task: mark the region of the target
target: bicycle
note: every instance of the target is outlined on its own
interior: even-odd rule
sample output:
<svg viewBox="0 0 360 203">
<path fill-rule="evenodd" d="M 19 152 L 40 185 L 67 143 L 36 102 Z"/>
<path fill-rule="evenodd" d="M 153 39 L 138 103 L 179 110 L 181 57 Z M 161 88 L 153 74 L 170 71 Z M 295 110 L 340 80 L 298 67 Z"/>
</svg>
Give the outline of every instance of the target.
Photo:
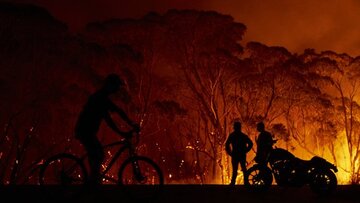
<svg viewBox="0 0 360 203">
<path fill-rule="evenodd" d="M 141 185 L 152 185 L 151 189 L 153 190 L 154 194 L 159 192 L 160 188 L 164 183 L 163 173 L 157 164 L 150 158 L 143 156 L 139 156 L 136 152 L 136 146 L 139 141 L 139 133 L 133 130 L 126 133 L 132 134 L 129 139 L 124 139 L 109 144 L 103 145 L 103 149 L 119 146 L 119 148 L 111 159 L 109 163 L 101 173 L 102 180 L 114 184 L 122 186 Z M 82 155 L 81 157 L 68 153 L 61 153 L 50 157 L 41 165 L 39 175 L 39 184 L 42 186 L 49 186 L 53 185 L 62 187 L 63 188 L 74 185 L 86 185 L 88 178 L 88 173 L 83 160 L 87 159 L 87 154 Z M 117 178 L 112 175 L 108 174 L 116 162 L 125 151 L 128 151 L 128 157 L 121 165 L 118 171 Z M 135 143 L 132 143 L 134 136 L 136 139 Z"/>
</svg>

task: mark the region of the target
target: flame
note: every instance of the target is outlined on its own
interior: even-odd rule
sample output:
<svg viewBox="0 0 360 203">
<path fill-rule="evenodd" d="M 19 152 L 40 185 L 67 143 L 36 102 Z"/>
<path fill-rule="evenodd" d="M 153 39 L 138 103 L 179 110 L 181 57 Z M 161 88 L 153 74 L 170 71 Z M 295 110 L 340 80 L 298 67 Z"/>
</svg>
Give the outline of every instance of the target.
<svg viewBox="0 0 360 203">
<path fill-rule="evenodd" d="M 333 155 L 329 149 L 324 150 L 323 154 L 319 156 L 325 159 L 336 166 L 339 171 L 335 173 L 339 185 L 345 185 L 351 183 L 351 161 L 348 144 L 345 132 L 343 132 L 338 135 L 336 140 L 333 142 L 334 146 L 334 153 Z M 217 184 L 226 184 L 230 183 L 231 177 L 231 163 L 228 159 L 227 154 L 223 153 L 223 157 L 222 162 L 223 166 L 221 173 L 223 177 L 218 177 L 213 181 Z M 301 159 L 308 160 L 312 158 L 315 154 L 311 154 L 304 149 L 298 145 L 294 145 L 296 150 L 290 151 L 297 157 Z M 243 174 L 239 166 L 238 173 L 236 184 L 243 184 Z M 355 169 L 358 169 L 360 166 L 359 160 L 355 160 Z M 252 159 L 253 155 L 249 155 L 248 162 Z M 248 169 L 253 165 L 251 164 L 247 166 Z M 353 153 L 357 152 L 354 148 Z M 276 184 L 274 180 L 273 184 Z M 281 145 L 277 147 L 282 147 Z"/>
</svg>

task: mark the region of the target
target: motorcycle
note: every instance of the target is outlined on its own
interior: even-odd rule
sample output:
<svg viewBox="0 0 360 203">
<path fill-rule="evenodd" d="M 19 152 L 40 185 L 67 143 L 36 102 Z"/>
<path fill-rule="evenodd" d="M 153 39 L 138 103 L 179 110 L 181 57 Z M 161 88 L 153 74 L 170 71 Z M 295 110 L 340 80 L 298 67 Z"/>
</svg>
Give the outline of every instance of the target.
<svg viewBox="0 0 360 203">
<path fill-rule="evenodd" d="M 337 185 L 337 179 L 335 173 L 338 171 L 336 166 L 321 157 L 315 156 L 309 160 L 303 160 L 296 157 L 290 152 L 284 149 L 273 147 L 267 158 L 267 164 L 256 164 L 247 170 L 245 177 L 245 185 L 251 188 L 251 189 L 265 191 L 271 186 L 274 177 L 277 185 L 282 186 L 300 187 L 305 185 L 309 185 L 312 191 L 319 194 L 328 194 L 334 191 Z"/>
</svg>

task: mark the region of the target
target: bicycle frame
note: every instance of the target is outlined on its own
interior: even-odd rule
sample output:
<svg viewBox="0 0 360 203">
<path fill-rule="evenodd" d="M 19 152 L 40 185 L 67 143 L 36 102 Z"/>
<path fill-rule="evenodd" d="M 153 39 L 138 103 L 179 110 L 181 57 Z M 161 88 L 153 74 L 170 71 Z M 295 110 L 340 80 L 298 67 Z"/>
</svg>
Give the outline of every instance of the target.
<svg viewBox="0 0 360 203">
<path fill-rule="evenodd" d="M 134 147 L 129 140 L 123 140 L 115 142 L 109 144 L 103 145 L 103 149 L 110 148 L 115 146 L 122 145 L 116 152 L 114 156 L 113 155 L 109 163 L 106 167 L 101 174 L 101 178 L 102 178 L 109 181 L 116 182 L 117 182 L 117 180 L 111 177 L 106 175 L 124 151 L 127 149 L 129 150 L 129 157 L 132 157 L 136 155 L 135 149 Z M 84 162 L 84 161 L 88 156 L 88 154 L 85 154 L 79 159 Z"/>
<path fill-rule="evenodd" d="M 99 174 L 101 182 L 98 183 L 104 183 L 120 185 L 130 185 L 134 184 L 149 185 L 163 185 L 164 181 L 163 175 L 161 170 L 155 162 L 149 158 L 144 156 L 139 156 L 136 151 L 139 140 L 139 133 L 130 131 L 126 137 L 130 139 L 124 139 L 108 144 L 101 146 L 106 152 L 110 147 L 119 146 L 119 147 L 112 149 L 115 155 L 107 156 L 106 165 L 102 165 L 102 169 Z M 58 184 L 62 186 L 83 184 L 88 181 L 88 168 L 84 162 L 88 158 L 89 154 L 84 152 L 82 155 L 78 156 L 69 152 L 64 151 L 63 153 L 56 154 L 48 158 L 41 166 L 39 174 L 39 181 L 40 185 Z M 123 152 L 128 150 L 129 154 L 123 155 Z M 113 167 L 114 165 L 119 166 L 119 168 Z M 119 161 L 121 155 L 122 157 Z"/>
<path fill-rule="evenodd" d="M 104 149 L 107 148 L 118 145 L 123 145 L 123 146 L 119 148 L 115 154 L 111 159 L 109 163 L 101 175 L 104 178 L 108 180 L 116 182 L 116 179 L 106 176 L 107 172 L 111 169 L 114 164 L 125 150 L 128 149 L 129 151 L 129 157 L 136 155 L 135 153 L 135 149 L 134 149 L 132 144 L 127 140 L 123 140 L 125 141 L 120 141 L 105 145 L 104 144 Z"/>
</svg>

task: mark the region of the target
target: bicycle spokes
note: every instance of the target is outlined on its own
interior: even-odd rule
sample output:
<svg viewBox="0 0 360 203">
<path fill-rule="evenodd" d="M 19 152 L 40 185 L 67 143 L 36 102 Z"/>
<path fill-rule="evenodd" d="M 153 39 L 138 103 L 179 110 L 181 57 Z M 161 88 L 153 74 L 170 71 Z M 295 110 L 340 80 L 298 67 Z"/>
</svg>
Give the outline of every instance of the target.
<svg viewBox="0 0 360 203">
<path fill-rule="evenodd" d="M 86 174 L 84 166 L 75 158 L 67 155 L 59 156 L 49 160 L 43 167 L 40 177 L 40 184 L 51 185 L 72 185 L 83 184 L 86 178 Z"/>
<path fill-rule="evenodd" d="M 121 184 L 128 185 L 151 185 L 162 184 L 163 180 L 162 175 L 160 171 L 157 166 L 154 165 L 153 162 L 148 160 L 148 159 L 138 157 L 134 157 L 123 164 L 119 174 L 119 180 Z"/>
<path fill-rule="evenodd" d="M 132 162 L 133 171 L 134 177 L 132 178 L 136 179 L 133 181 L 141 183 L 142 184 L 146 182 L 146 176 L 142 174 L 142 172 L 141 168 L 138 163 L 138 161 L 133 161 L 135 162 Z"/>
</svg>

